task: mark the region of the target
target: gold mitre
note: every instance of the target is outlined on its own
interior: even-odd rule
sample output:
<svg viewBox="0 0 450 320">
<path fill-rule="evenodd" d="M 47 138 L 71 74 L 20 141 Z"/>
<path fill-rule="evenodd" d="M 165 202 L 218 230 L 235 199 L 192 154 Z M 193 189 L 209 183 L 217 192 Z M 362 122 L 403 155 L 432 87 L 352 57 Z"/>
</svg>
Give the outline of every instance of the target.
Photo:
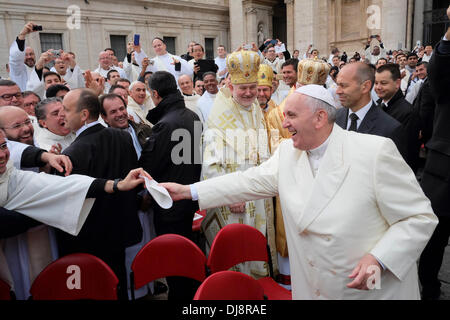
<svg viewBox="0 0 450 320">
<path fill-rule="evenodd" d="M 316 59 L 304 59 L 298 62 L 298 67 L 297 71 L 298 73 L 298 77 L 297 81 L 299 84 L 306 85 L 312 84 L 323 85 L 325 84 L 330 70 L 330 65 L 322 60 Z"/>
<path fill-rule="evenodd" d="M 272 87 L 272 82 L 274 75 L 272 67 L 269 67 L 271 66 L 265 64 L 261 64 L 259 68 L 258 75 L 258 86 L 269 86 L 271 89 Z"/>
<path fill-rule="evenodd" d="M 226 64 L 229 72 L 231 76 L 231 84 L 240 84 L 257 83 L 258 77 L 257 77 L 260 64 L 260 59 L 259 54 L 253 51 L 241 50 L 242 51 L 237 51 L 227 56 L 226 60 Z"/>
</svg>

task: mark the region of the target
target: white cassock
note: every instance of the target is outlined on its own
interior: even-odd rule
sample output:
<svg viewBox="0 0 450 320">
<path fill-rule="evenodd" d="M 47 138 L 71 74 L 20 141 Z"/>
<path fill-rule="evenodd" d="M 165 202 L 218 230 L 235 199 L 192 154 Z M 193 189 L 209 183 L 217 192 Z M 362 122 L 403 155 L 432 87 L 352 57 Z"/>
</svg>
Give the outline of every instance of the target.
<svg viewBox="0 0 450 320">
<path fill-rule="evenodd" d="M 194 184 L 198 194 L 200 208 L 205 209 L 255 199 L 267 198 L 279 194 L 285 224 L 290 261 L 293 299 L 420 299 L 416 262 L 432 234 L 438 221 L 432 210 L 430 202 L 425 196 L 412 171 L 407 165 L 391 140 L 382 137 L 346 131 L 335 125 L 315 176 L 307 153 L 294 148 L 291 138 L 282 142 L 272 157 L 258 167 L 210 179 Z M 382 271 L 379 283 L 382 288 L 366 291 L 351 289 L 345 286 L 352 281 L 348 277 L 361 259 L 370 252 L 387 270 Z"/>
<path fill-rule="evenodd" d="M 72 235 L 77 235 L 81 229 L 96 199 L 86 199 L 87 191 L 95 178 L 79 175 L 72 175 L 68 177 L 63 177 L 14 169 L 13 160 L 9 160 L 6 172 L 0 175 L 0 206 L 18 212 L 45 224 L 59 229 Z M 19 299 L 26 299 L 29 294 L 29 283 L 21 283 L 22 288 L 15 288 L 14 279 L 21 279 L 21 270 L 13 269 L 5 255 L 4 239 L 0 244 L 0 277 L 13 287 Z M 43 256 L 48 254 L 39 252 L 41 243 L 33 243 L 33 239 L 29 239 L 28 243 L 34 247 L 29 253 L 30 272 L 28 281 L 32 281 L 45 265 Z"/>
<path fill-rule="evenodd" d="M 164 54 L 166 55 L 156 56 L 150 60 L 150 64 L 146 70 L 154 73 L 158 71 L 166 71 L 171 73 L 175 78 L 178 83 L 178 77 L 182 75 L 187 75 L 193 78 L 193 68 L 189 65 L 187 61 L 178 56 L 173 55 L 169 53 Z M 135 52 L 135 60 L 138 65 L 142 67 L 142 60 L 148 56 L 146 54 L 142 48 L 140 53 Z M 173 62 L 173 58 L 177 60 L 181 63 L 181 69 L 178 71 L 175 70 L 175 66 Z"/>
<path fill-rule="evenodd" d="M 10 72 L 10 79 L 16 83 L 19 87 L 21 91 L 26 91 L 27 82 L 30 74 L 36 68 L 30 67 L 24 63 L 25 55 L 25 49 L 22 51 L 20 51 L 16 40 L 14 40 L 10 48 L 9 62 Z"/>
<path fill-rule="evenodd" d="M 148 113 L 151 109 L 155 108 L 155 106 L 151 98 L 149 93 L 147 91 L 146 97 L 143 104 L 141 105 L 136 102 L 131 96 L 128 96 L 127 113 L 131 116 L 133 117 L 133 121 L 136 123 L 143 123 L 150 126 L 151 127 L 154 125 L 146 119 Z"/>
<path fill-rule="evenodd" d="M 206 91 L 202 95 L 197 102 L 197 106 L 199 111 L 200 112 L 199 117 L 202 122 L 204 126 L 204 130 L 206 127 L 206 122 L 208 118 L 210 112 L 212 108 L 217 94 L 211 94 Z"/>
<path fill-rule="evenodd" d="M 60 75 L 62 79 L 71 90 L 79 88 L 84 88 L 85 86 L 85 80 L 83 74 L 83 72 L 78 65 L 75 65 L 74 69 L 73 70 L 69 67 L 67 68 L 66 73 L 64 76 Z M 50 71 L 55 72 L 57 72 L 55 68 L 53 66 L 50 70 Z"/>
<path fill-rule="evenodd" d="M 53 133 L 47 129 L 45 128 L 41 128 L 38 135 L 36 136 L 35 141 L 35 145 L 40 148 L 48 151 L 51 149 L 52 145 L 59 143 L 61 145 L 62 149 L 63 150 L 69 146 L 75 139 L 75 134 L 71 133 L 65 136 L 61 136 Z"/>
<path fill-rule="evenodd" d="M 184 94 L 180 91 L 182 94 L 184 98 L 186 108 L 187 108 L 196 113 L 199 117 L 201 120 L 201 113 L 199 109 L 198 108 L 197 104 L 201 96 L 197 94 L 194 91 L 193 95 L 186 95 Z"/>
<path fill-rule="evenodd" d="M 97 69 L 94 70 L 94 72 L 96 72 L 106 79 L 109 71 L 114 70 L 118 71 L 121 78 L 124 78 L 129 80 L 126 73 L 122 68 L 114 66 L 108 67 L 110 68 L 106 70 L 104 69 L 99 65 Z"/>
<path fill-rule="evenodd" d="M 226 58 L 220 58 L 218 55 L 214 60 L 216 65 L 218 66 L 218 70 L 217 73 L 218 77 L 222 78 L 225 77 L 226 74 L 219 76 L 219 73 L 226 69 Z"/>
</svg>

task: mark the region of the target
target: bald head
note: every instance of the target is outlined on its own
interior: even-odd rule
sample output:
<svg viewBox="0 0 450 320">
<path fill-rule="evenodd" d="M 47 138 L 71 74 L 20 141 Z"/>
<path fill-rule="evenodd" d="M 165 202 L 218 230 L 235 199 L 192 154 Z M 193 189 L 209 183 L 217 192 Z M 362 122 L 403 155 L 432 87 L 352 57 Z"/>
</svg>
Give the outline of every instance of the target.
<svg viewBox="0 0 450 320">
<path fill-rule="evenodd" d="M 99 63 L 102 69 L 108 70 L 112 63 L 111 56 L 108 52 L 104 51 L 101 51 L 99 54 Z"/>
<path fill-rule="evenodd" d="M 340 102 L 344 107 L 349 108 L 354 112 L 359 110 L 371 101 L 371 92 L 375 79 L 375 70 L 364 62 L 356 62 L 354 63 L 348 64 L 343 67 L 338 74 L 337 79 L 337 83 L 338 87 L 336 93 L 339 97 Z"/>
<path fill-rule="evenodd" d="M 10 140 L 19 142 L 24 143 L 29 145 L 33 145 L 33 135 L 34 131 L 32 123 L 28 116 L 28 114 L 21 108 L 13 106 L 5 106 L 0 108 L 0 127 L 5 131 L 6 137 Z"/>
<path fill-rule="evenodd" d="M 187 75 L 181 75 L 178 79 L 178 84 L 183 94 L 190 95 L 192 95 L 194 92 L 194 86 L 193 81 L 191 77 Z"/>
<path fill-rule="evenodd" d="M 65 127 L 75 132 L 80 128 L 86 123 L 89 123 L 97 120 L 99 116 L 100 106 L 98 98 L 92 90 L 83 88 L 69 91 L 65 96 L 63 100 L 63 113 L 65 120 Z"/>
</svg>

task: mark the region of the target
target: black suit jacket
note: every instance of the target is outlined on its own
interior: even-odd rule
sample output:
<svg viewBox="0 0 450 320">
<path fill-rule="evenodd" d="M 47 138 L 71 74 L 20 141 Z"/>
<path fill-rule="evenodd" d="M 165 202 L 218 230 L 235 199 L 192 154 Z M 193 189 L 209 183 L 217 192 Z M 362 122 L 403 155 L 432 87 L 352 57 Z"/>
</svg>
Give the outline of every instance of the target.
<svg viewBox="0 0 450 320">
<path fill-rule="evenodd" d="M 388 107 L 384 111 L 392 117 L 401 123 L 403 126 L 407 126 L 411 116 L 412 110 L 412 105 L 405 99 L 401 90 L 399 89 L 396 93 L 391 99 L 388 103 Z M 377 102 L 380 103 L 382 102 L 380 98 Z"/>
<path fill-rule="evenodd" d="M 436 102 L 434 117 L 433 132 L 431 138 L 426 145 L 428 152 L 421 184 L 424 191 L 431 201 L 434 212 L 439 216 L 450 216 L 450 203 L 449 199 L 450 191 L 450 93 L 450 74 L 448 71 L 450 63 L 450 41 L 441 40 L 439 44 L 437 45 L 428 67 L 428 76 L 430 83 L 430 87 Z"/>
<path fill-rule="evenodd" d="M 97 197 L 93 206 L 79 235 L 75 237 L 63 232 L 58 232 L 58 243 L 61 255 L 76 252 L 87 252 L 100 256 L 105 253 L 117 252 L 141 240 L 142 231 L 137 214 L 137 197 L 136 190 L 125 192 L 120 192 L 113 194 L 106 194 Z M 129 171 L 137 167 L 137 158 L 131 136 L 126 132 L 116 129 L 103 127 L 100 123 L 83 131 L 67 149 L 62 153 L 69 156 L 73 164 L 72 174 L 82 174 L 97 178 L 110 179 L 125 178 Z"/>
<path fill-rule="evenodd" d="M 139 163 L 157 182 L 174 182 L 182 184 L 191 184 L 199 181 L 201 169 L 200 151 L 201 123 L 196 113 L 185 107 L 183 96 L 178 92 L 163 99 L 156 108 L 149 111 L 147 118 L 150 122 L 155 124 L 152 129 L 152 134 L 143 148 Z M 194 214 L 198 207 L 198 202 L 189 200 L 175 201 L 170 209 L 163 209 L 153 202 L 155 230 L 157 234 L 174 233 L 188 237 L 192 237 L 192 223 Z M 197 132 L 195 128 L 197 122 Z M 177 135 L 177 131 L 181 136 Z"/>
<path fill-rule="evenodd" d="M 405 159 L 410 167 L 415 171 L 417 170 L 419 162 L 419 152 L 420 148 L 419 133 L 419 124 L 417 116 L 414 112 L 413 107 L 404 97 L 402 91 L 399 89 L 389 102 L 387 107 L 384 111 L 403 125 L 406 141 L 406 151 L 407 153 Z M 381 103 L 381 99 L 376 102 Z"/>
<path fill-rule="evenodd" d="M 371 134 L 391 138 L 404 158 L 405 160 L 407 155 L 406 140 L 405 132 L 400 122 L 391 117 L 374 103 L 372 105 L 362 121 L 357 131 L 360 133 Z M 337 123 L 342 129 L 347 129 L 348 113 L 349 113 L 347 108 L 342 108 L 337 111 L 336 125 Z"/>
</svg>

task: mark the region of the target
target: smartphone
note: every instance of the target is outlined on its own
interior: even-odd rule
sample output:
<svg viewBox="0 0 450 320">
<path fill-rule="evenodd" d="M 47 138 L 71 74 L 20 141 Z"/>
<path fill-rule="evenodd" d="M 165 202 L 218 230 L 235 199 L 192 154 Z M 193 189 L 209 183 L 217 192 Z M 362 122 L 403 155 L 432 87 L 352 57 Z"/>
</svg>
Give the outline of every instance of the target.
<svg viewBox="0 0 450 320">
<path fill-rule="evenodd" d="M 377 35 L 371 35 L 370 38 L 372 38 L 372 39 L 377 37 Z"/>
<path fill-rule="evenodd" d="M 247 50 L 251 50 L 252 49 L 252 45 L 250 44 L 245 44 L 243 47 L 243 49 Z"/>
<path fill-rule="evenodd" d="M 42 31 L 43 29 L 41 25 L 33 25 L 33 31 Z"/>
<path fill-rule="evenodd" d="M 135 34 L 134 37 L 134 44 L 135 46 L 139 46 L 140 39 L 140 35 L 139 34 Z"/>
</svg>

